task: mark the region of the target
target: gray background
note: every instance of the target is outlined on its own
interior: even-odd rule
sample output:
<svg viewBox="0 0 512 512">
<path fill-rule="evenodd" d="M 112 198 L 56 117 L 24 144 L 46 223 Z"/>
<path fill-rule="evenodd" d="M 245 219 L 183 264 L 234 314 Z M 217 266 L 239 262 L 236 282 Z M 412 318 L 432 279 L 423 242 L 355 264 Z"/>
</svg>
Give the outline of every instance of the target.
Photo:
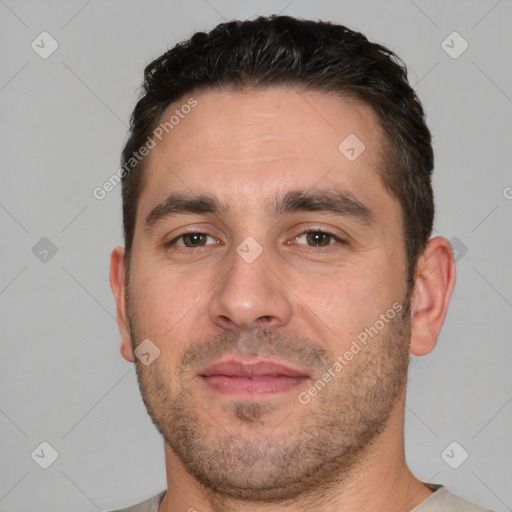
<svg viewBox="0 0 512 512">
<path fill-rule="evenodd" d="M 119 186 L 102 200 L 93 198 L 94 187 L 101 186 L 118 168 L 119 157 L 145 65 L 179 40 L 229 19 L 276 13 L 339 21 L 394 49 L 404 60 L 428 115 L 436 152 L 435 190 L 437 195 L 436 232 L 453 239 L 458 251 L 458 283 L 437 349 L 429 356 L 412 359 L 406 417 L 406 449 L 409 466 L 422 480 L 442 483 L 469 499 L 499 511 L 512 510 L 512 393 L 510 363 L 512 352 L 512 275 L 511 270 L 512 177 L 510 167 L 512 96 L 512 0 L 452 1 L 278 1 L 192 0 L 188 2 L 90 0 L 54 1 L 0 0 L 0 127 L 1 153 L 0 224 L 2 247 L 0 258 L 1 383 L 0 390 L 0 511 L 96 511 L 132 504 L 158 492 L 165 487 L 163 443 L 147 415 L 138 392 L 134 368 L 120 356 L 114 302 L 108 283 L 109 253 L 121 240 L 121 207 Z M 31 454 L 45 440 L 59 453 L 56 461 L 46 470 L 36 464 L 51 456 L 47 448 Z M 59 43 L 56 51 L 44 60 L 39 53 L 51 50 L 50 40 L 40 35 L 45 30 Z M 462 50 L 463 40 L 446 37 L 456 30 L 470 46 L 457 59 L 449 55 Z M 452 441 L 459 443 L 447 457 L 440 455 Z M 456 469 L 450 468 L 463 458 L 463 448 L 470 456 Z"/>
</svg>

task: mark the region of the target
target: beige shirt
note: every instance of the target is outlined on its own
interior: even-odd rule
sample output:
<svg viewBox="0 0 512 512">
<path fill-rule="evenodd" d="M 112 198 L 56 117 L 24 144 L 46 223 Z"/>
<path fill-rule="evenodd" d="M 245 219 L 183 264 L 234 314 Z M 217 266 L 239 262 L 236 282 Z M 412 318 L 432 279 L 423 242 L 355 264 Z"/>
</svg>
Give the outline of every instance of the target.
<svg viewBox="0 0 512 512">
<path fill-rule="evenodd" d="M 451 493 L 442 486 L 438 486 L 428 485 L 435 491 L 432 495 L 410 512 L 490 512 L 489 510 L 473 504 Z M 112 512 L 158 512 L 158 508 L 164 496 L 166 491 L 162 491 L 161 493 L 139 504 L 120 510 Z"/>
</svg>

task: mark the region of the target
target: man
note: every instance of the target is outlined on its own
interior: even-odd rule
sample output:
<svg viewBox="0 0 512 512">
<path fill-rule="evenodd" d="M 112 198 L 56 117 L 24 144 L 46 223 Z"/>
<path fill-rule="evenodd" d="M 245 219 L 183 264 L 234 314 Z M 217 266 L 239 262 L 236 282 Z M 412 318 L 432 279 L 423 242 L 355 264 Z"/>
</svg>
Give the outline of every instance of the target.
<svg viewBox="0 0 512 512">
<path fill-rule="evenodd" d="M 207 34 L 199 32 L 146 67 L 143 94 L 133 112 L 130 137 L 123 151 L 123 211 L 125 246 L 112 251 L 111 278 L 122 337 L 121 354 L 135 364 L 142 395 L 150 416 L 164 438 L 168 489 L 128 511 L 401 511 L 484 511 L 448 492 L 444 487 L 420 482 L 406 466 L 403 445 L 405 389 L 409 355 L 425 355 L 435 347 L 455 282 L 454 257 L 449 243 L 442 237 L 430 238 L 434 212 L 431 182 L 433 159 L 430 136 L 419 101 L 407 81 L 405 68 L 393 53 L 342 26 L 281 16 L 222 24 Z"/>
</svg>

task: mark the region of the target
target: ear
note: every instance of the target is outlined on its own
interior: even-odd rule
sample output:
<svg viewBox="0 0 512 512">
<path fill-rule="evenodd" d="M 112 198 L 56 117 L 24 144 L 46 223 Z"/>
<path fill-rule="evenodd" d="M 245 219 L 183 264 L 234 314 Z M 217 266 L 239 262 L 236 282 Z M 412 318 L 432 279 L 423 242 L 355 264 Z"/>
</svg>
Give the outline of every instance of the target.
<svg viewBox="0 0 512 512">
<path fill-rule="evenodd" d="M 442 237 L 434 237 L 428 242 L 424 252 L 419 258 L 416 270 L 415 285 L 411 303 L 411 335 L 410 354 L 417 356 L 425 355 L 432 351 L 436 345 L 439 334 L 447 313 L 449 303 L 456 280 L 456 271 L 453 251 L 449 241 Z"/>
<path fill-rule="evenodd" d="M 117 319 L 119 328 L 121 333 L 121 346 L 120 350 L 122 355 L 127 361 L 134 362 L 135 360 L 131 340 L 130 327 L 126 307 L 126 294 L 125 271 L 125 250 L 123 246 L 118 246 L 113 250 L 111 255 L 110 278 L 110 284 L 116 300 Z"/>
</svg>

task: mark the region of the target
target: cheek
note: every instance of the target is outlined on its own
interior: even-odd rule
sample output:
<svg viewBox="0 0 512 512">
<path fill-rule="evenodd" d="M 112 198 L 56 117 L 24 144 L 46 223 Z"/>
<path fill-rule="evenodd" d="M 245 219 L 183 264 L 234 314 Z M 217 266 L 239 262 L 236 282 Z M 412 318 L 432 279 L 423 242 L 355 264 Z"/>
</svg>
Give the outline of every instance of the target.
<svg viewBox="0 0 512 512">
<path fill-rule="evenodd" d="M 171 272 L 169 268 L 163 267 L 159 268 L 148 268 L 144 270 L 134 271 L 130 283 L 131 304 L 130 313 L 135 317 L 139 331 L 137 335 L 164 341 L 181 339 L 182 331 L 190 332 L 190 322 L 196 320 L 200 310 L 205 304 L 204 296 L 207 290 L 200 276 L 188 276 Z"/>
<path fill-rule="evenodd" d="M 339 351 L 339 345 L 350 344 L 351 340 L 367 327 L 374 324 L 396 301 L 401 299 L 401 288 L 399 279 L 391 279 L 392 271 L 387 272 L 382 270 L 385 266 L 381 263 L 374 262 L 369 265 L 348 265 L 343 268 L 332 270 L 328 275 L 322 276 L 307 274 L 295 277 L 295 284 L 292 289 L 296 290 L 298 314 L 310 319 L 323 331 L 327 330 L 327 337 L 332 337 Z"/>
</svg>

